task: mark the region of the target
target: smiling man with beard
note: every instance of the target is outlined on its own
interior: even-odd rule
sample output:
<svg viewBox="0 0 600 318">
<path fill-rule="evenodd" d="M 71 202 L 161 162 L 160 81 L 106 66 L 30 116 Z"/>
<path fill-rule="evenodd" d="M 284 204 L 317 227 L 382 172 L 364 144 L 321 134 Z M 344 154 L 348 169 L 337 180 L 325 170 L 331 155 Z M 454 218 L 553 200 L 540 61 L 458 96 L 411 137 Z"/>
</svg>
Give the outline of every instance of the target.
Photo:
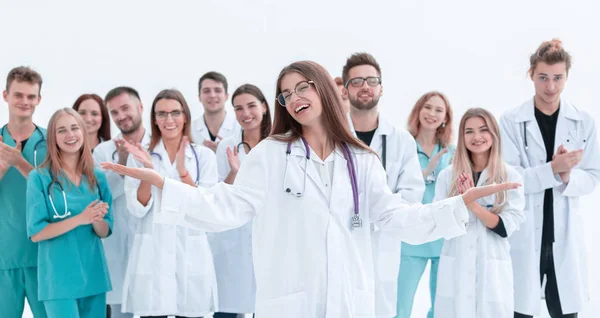
<svg viewBox="0 0 600 318">
<path fill-rule="evenodd" d="M 342 72 L 342 78 L 344 82 L 343 94 L 347 96 L 350 103 L 350 115 L 349 122 L 352 130 L 360 140 L 377 152 L 386 171 L 388 186 L 393 193 L 399 193 L 408 204 L 416 203 L 421 201 L 425 188 L 424 182 L 419 163 L 414 139 L 406 130 L 395 127 L 386 121 L 379 115 L 378 108 L 379 99 L 383 94 L 380 66 L 372 55 L 365 53 L 356 53 L 348 58 Z M 391 233 L 372 227 L 373 258 L 375 267 L 376 317 L 392 317 L 396 315 L 397 284 L 401 255 L 401 243 L 396 233 Z"/>
<path fill-rule="evenodd" d="M 113 290 L 107 293 L 107 305 L 113 307 L 108 311 L 111 317 L 132 318 L 132 314 L 121 313 L 122 293 L 122 288 L 126 272 L 130 249 L 137 223 L 136 219 L 131 216 L 127 209 L 124 193 L 124 181 L 123 177 L 110 171 L 105 171 L 113 196 L 114 226 L 112 235 L 103 240 L 105 252 L 109 269 Z M 105 99 L 106 106 L 113 121 L 121 132 L 116 138 L 102 143 L 96 147 L 93 154 L 96 164 L 103 162 L 112 162 L 126 164 L 128 157 L 128 153 L 123 145 L 126 140 L 142 145 L 146 149 L 150 140 L 150 135 L 144 128 L 142 122 L 143 107 L 138 92 L 130 87 L 117 87 L 108 92 Z"/>
</svg>

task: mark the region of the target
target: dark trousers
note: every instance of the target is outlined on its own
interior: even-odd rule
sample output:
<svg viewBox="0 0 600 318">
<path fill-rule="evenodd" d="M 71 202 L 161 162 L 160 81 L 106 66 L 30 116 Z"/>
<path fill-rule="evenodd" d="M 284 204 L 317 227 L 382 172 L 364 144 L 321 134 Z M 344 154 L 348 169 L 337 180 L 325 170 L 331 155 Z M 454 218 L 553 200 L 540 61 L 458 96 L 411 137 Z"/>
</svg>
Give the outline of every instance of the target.
<svg viewBox="0 0 600 318">
<path fill-rule="evenodd" d="M 554 265 L 552 244 L 546 244 L 542 243 L 542 247 L 540 261 L 540 282 L 542 282 L 544 275 L 546 276 L 545 299 L 549 314 L 553 318 L 577 318 L 577 313 L 567 314 L 563 314 L 561 306 Z M 526 315 L 515 312 L 514 318 L 532 318 L 533 316 Z"/>
<path fill-rule="evenodd" d="M 213 318 L 237 318 L 237 315 L 239 314 L 233 313 L 228 313 L 220 312 L 216 312 L 215 314 L 214 312 Z M 254 318 L 254 315 L 253 316 Z"/>
<path fill-rule="evenodd" d="M 142 316 L 139 318 L 168 318 L 168 316 Z M 180 316 L 176 316 L 176 318 L 194 318 L 192 317 L 186 317 Z M 196 317 L 199 318 L 203 318 L 201 317 Z"/>
</svg>

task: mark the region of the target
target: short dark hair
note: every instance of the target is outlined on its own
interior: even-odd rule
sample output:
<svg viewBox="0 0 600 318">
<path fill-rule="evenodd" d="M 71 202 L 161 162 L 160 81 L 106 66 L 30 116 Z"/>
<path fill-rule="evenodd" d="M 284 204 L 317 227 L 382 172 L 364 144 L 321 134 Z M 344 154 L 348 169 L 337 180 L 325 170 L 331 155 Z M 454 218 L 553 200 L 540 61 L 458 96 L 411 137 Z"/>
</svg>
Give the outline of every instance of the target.
<svg viewBox="0 0 600 318">
<path fill-rule="evenodd" d="M 29 67 L 24 66 L 20 66 L 14 68 L 8 73 L 6 81 L 6 91 L 9 91 L 10 86 L 14 81 L 21 82 L 26 82 L 33 85 L 38 84 L 39 86 L 38 96 L 41 92 L 42 82 L 42 78 L 40 74 L 34 70 Z"/>
<path fill-rule="evenodd" d="M 357 66 L 366 65 L 373 66 L 381 77 L 381 69 L 379 65 L 375 59 L 371 54 L 364 52 L 359 53 L 355 53 L 350 56 L 347 60 L 342 72 L 342 79 L 345 86 L 349 79 L 349 70 Z"/>
<path fill-rule="evenodd" d="M 138 101 L 142 101 L 137 90 L 127 86 L 120 86 L 110 90 L 106 95 L 104 101 L 107 103 L 114 98 L 121 95 L 122 94 L 126 94 L 137 99 Z"/>
<path fill-rule="evenodd" d="M 220 83 L 223 85 L 226 95 L 228 91 L 228 85 L 226 77 L 222 74 L 214 71 L 210 71 L 201 76 L 198 83 L 198 92 L 200 93 L 202 89 L 202 82 L 207 79 L 210 79 Z"/>
</svg>

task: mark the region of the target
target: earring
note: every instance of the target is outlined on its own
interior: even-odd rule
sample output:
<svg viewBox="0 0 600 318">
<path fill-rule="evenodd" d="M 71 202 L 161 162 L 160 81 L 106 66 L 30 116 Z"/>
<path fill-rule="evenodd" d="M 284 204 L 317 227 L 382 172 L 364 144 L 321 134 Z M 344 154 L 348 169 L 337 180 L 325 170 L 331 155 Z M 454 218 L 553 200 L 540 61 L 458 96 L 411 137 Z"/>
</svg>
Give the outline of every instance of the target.
<svg viewBox="0 0 600 318">
<path fill-rule="evenodd" d="M 444 121 L 441 126 L 443 128 L 447 127 L 446 126 L 446 124 Z"/>
</svg>

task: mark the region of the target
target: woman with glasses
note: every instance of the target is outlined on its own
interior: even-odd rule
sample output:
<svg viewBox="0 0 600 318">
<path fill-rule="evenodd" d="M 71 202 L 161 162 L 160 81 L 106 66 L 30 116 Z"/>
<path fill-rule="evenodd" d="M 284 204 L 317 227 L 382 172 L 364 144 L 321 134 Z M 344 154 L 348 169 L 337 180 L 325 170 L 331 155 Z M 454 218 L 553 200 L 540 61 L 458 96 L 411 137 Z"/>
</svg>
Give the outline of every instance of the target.
<svg viewBox="0 0 600 318">
<path fill-rule="evenodd" d="M 376 155 L 350 132 L 335 83 L 323 67 L 309 60 L 291 64 L 282 70 L 277 81 L 277 101 L 282 107 L 276 107 L 272 135 L 257 145 L 244 160 L 232 185 L 221 183 L 208 189 L 196 188 L 181 184 L 150 169 L 125 167 L 108 162 L 102 164 L 105 168 L 140 179 L 162 189 L 163 197 L 157 222 L 211 231 L 221 231 L 241 226 L 253 219 L 253 259 L 257 285 L 256 317 L 342 317 L 373 316 L 375 308 L 374 277 L 370 236 L 372 224 L 383 231 L 397 231 L 400 239 L 418 243 L 443 237 L 450 238 L 465 233 L 464 224 L 468 217 L 465 205 L 478 198 L 518 186 L 512 183 L 499 184 L 470 189 L 462 195 L 432 205 L 416 206 L 405 205 L 401 196 L 392 194 L 386 183 L 385 172 Z"/>
<path fill-rule="evenodd" d="M 145 181 L 129 178 L 125 178 L 125 194 L 129 212 L 135 217 L 140 219 L 133 241 L 123 289 L 122 311 L 143 317 L 166 317 L 172 315 L 179 317 L 200 317 L 216 310 L 217 293 L 214 266 L 205 231 L 186 228 L 181 226 L 154 223 L 164 195 L 162 190 Z M 207 187 L 217 183 L 217 172 L 215 155 L 208 148 L 190 143 L 190 110 L 182 94 L 176 90 L 163 90 L 154 99 L 151 109 L 151 139 L 149 149 L 144 149 L 141 145 L 125 144 L 130 154 L 127 165 L 133 167 L 142 167 L 151 169 L 160 175 L 192 187 Z"/>
<path fill-rule="evenodd" d="M 236 318 L 238 313 L 254 313 L 256 286 L 252 261 L 252 221 L 239 228 L 211 234 L 209 240 L 214 259 L 218 285 L 219 299 L 219 312 L 214 314 L 215 318 Z M 219 180 L 229 184 L 233 184 L 240 166 L 250 152 L 257 144 L 268 136 L 271 130 L 271 119 L 269 106 L 263 94 L 259 88 L 251 84 L 244 84 L 235 90 L 231 98 L 236 118 L 242 129 L 236 133 L 222 140 L 219 144 L 216 151 Z"/>
<path fill-rule="evenodd" d="M 435 300 L 435 317 L 469 317 L 504 318 L 513 316 L 513 277 L 508 237 L 519 228 L 520 224 L 525 221 L 524 208 L 525 203 L 523 189 L 519 188 L 497 193 L 467 204 L 470 213 L 466 235 L 447 240 L 442 249 L 438 270 L 437 289 Z M 465 113 L 460 122 L 457 146 L 451 166 L 443 170 L 438 177 L 435 190 L 435 201 L 466 193 L 471 189 L 504 182 L 523 182 L 520 174 L 513 168 L 502 161 L 500 134 L 497 122 L 491 113 L 481 108 L 472 108 Z"/>
</svg>

